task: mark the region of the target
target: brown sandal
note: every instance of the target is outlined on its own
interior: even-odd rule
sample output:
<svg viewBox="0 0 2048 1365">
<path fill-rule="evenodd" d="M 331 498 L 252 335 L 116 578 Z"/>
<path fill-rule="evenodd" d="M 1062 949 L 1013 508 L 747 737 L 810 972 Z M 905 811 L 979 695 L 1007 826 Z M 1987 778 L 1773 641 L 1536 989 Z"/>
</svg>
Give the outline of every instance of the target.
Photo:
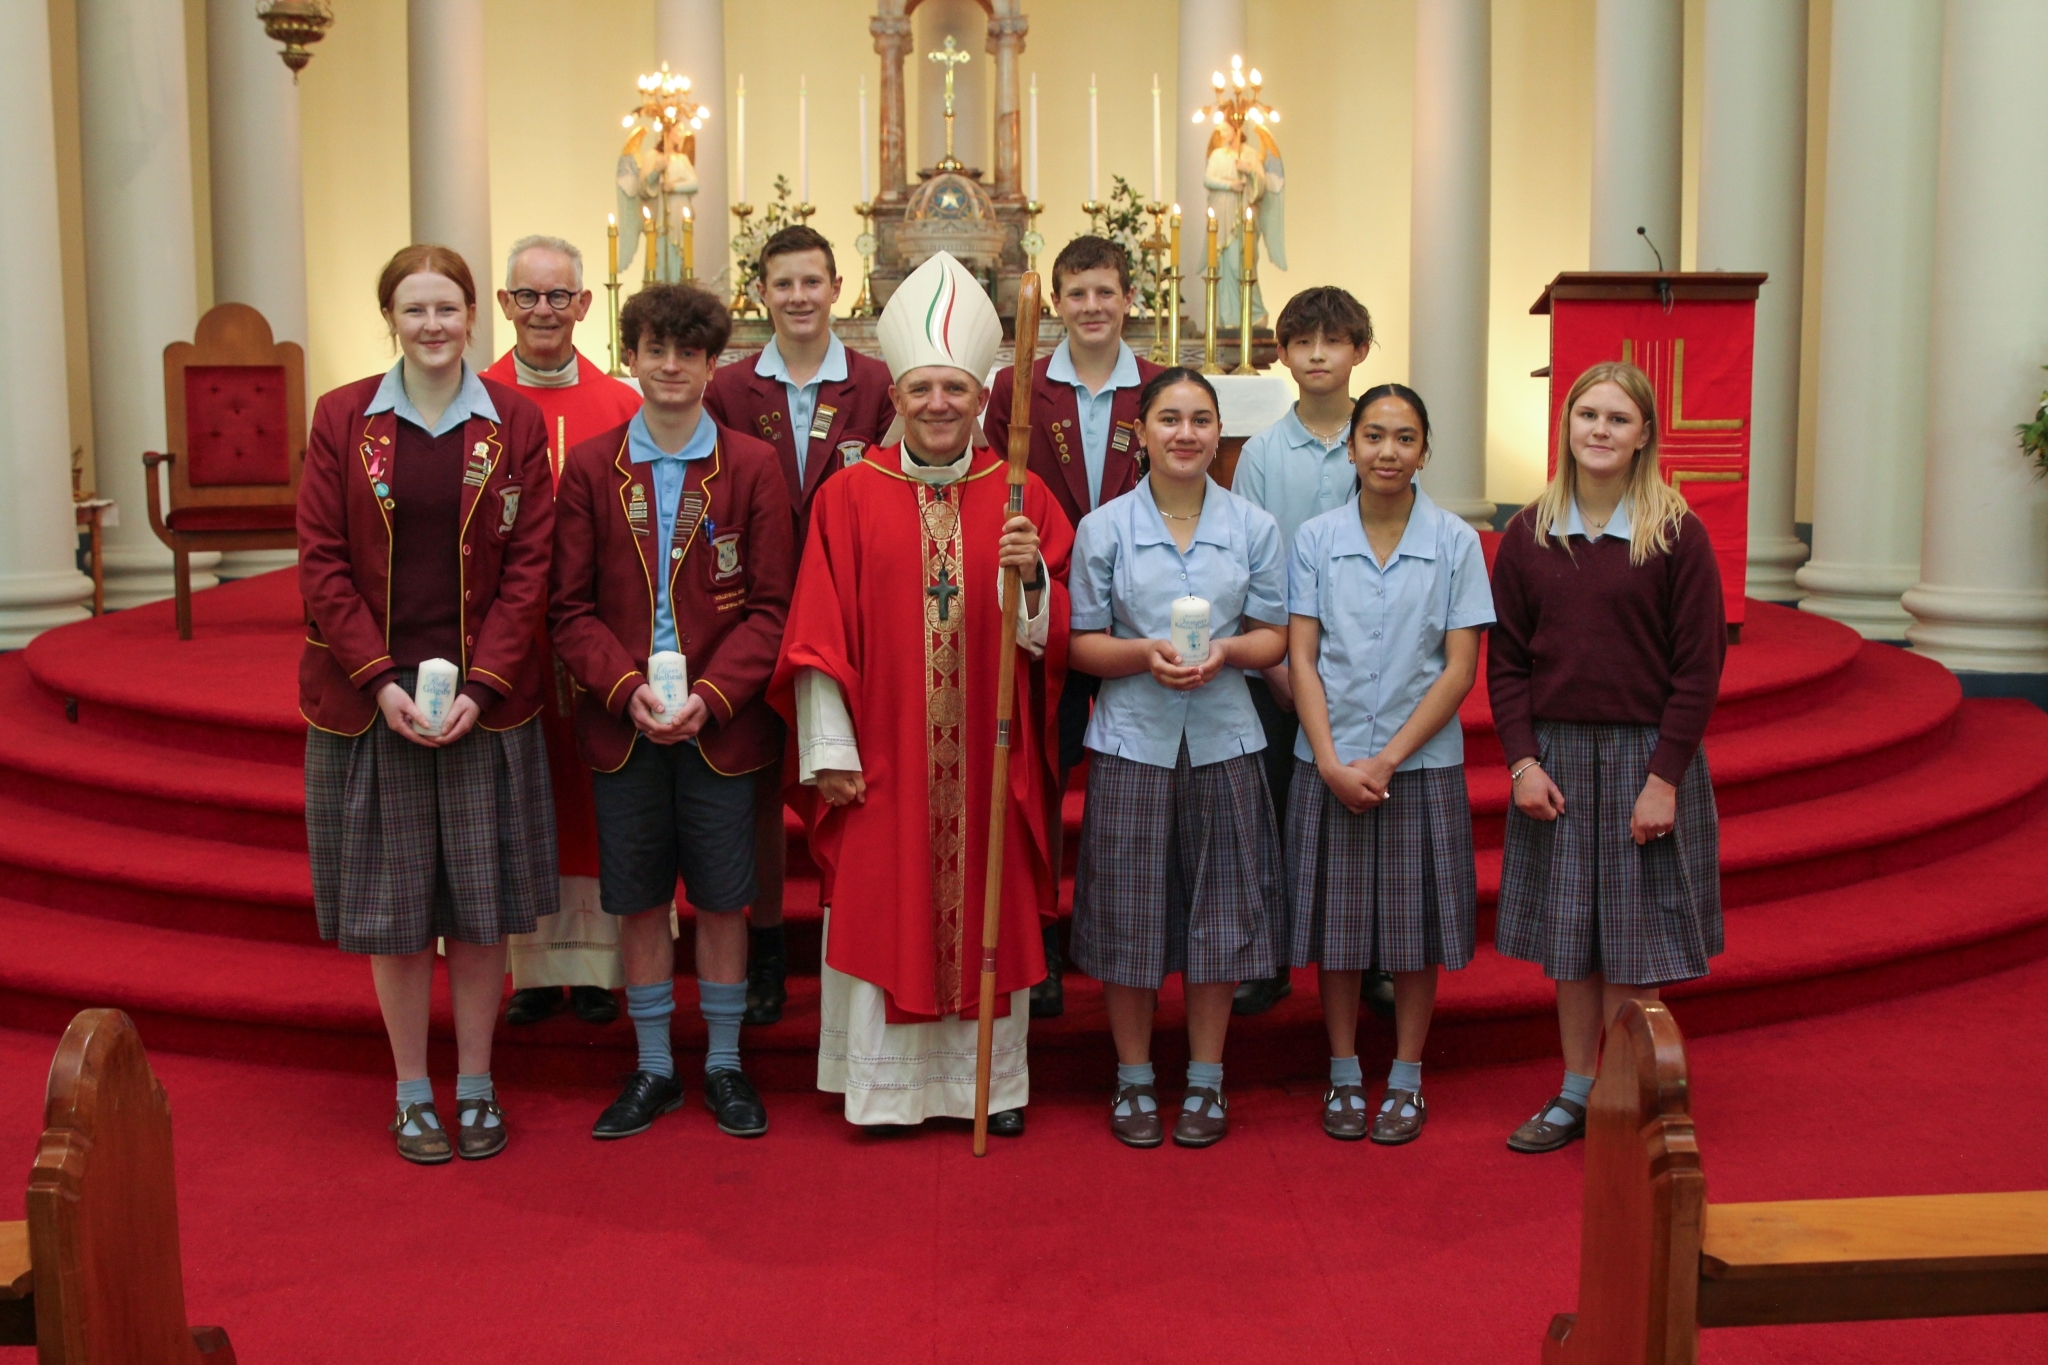
<svg viewBox="0 0 2048 1365">
<path fill-rule="evenodd" d="M 1366 1093 L 1361 1085 L 1344 1084 L 1330 1086 L 1323 1099 L 1322 1127 L 1328 1136 L 1341 1141 L 1355 1141 L 1366 1137 L 1368 1122 L 1368 1109 Z M 1354 1099 L 1358 1102 L 1354 1109 L 1349 1102 Z"/>
<path fill-rule="evenodd" d="M 1542 1153 L 1558 1150 L 1585 1135 L 1586 1107 L 1560 1094 L 1544 1104 L 1532 1118 L 1522 1124 L 1506 1141 L 1511 1150 L 1526 1153 Z M 1547 1115 L 1553 1109 L 1560 1109 L 1571 1116 L 1571 1122 L 1561 1125 L 1548 1122 Z"/>
<path fill-rule="evenodd" d="M 1420 1092 L 1390 1087 L 1385 1094 L 1381 1108 L 1374 1115 L 1369 1136 L 1372 1142 L 1382 1145 L 1401 1145 L 1417 1139 L 1426 1120 L 1426 1106 Z M 1404 1117 L 1401 1110 L 1411 1106 L 1415 1112 Z"/>
<path fill-rule="evenodd" d="M 1126 1145 L 1136 1148 L 1155 1148 L 1164 1142 L 1164 1131 L 1159 1111 L 1156 1090 L 1152 1085 L 1125 1084 L 1118 1087 L 1111 1108 L 1111 1127 L 1113 1136 Z M 1154 1108 L 1147 1112 L 1137 1103 L 1140 1097 L 1152 1099 Z M 1118 1113 L 1118 1109 L 1128 1103 L 1130 1111 L 1127 1115 Z"/>
<path fill-rule="evenodd" d="M 395 1137 L 398 1154 L 412 1163 L 427 1165 L 447 1163 L 454 1157 L 447 1133 L 440 1125 L 435 1107 L 431 1101 L 407 1105 L 400 1109 L 388 1129 Z M 403 1130 L 409 1123 L 419 1130 L 416 1136 L 406 1134 Z"/>
<path fill-rule="evenodd" d="M 494 1098 L 486 1099 L 466 1099 L 458 1102 L 457 1150 L 464 1159 L 479 1160 L 494 1156 L 506 1147 L 508 1140 L 508 1131 L 503 1112 Z M 485 1126 L 486 1116 L 494 1116 L 499 1120 L 495 1126 Z"/>
</svg>

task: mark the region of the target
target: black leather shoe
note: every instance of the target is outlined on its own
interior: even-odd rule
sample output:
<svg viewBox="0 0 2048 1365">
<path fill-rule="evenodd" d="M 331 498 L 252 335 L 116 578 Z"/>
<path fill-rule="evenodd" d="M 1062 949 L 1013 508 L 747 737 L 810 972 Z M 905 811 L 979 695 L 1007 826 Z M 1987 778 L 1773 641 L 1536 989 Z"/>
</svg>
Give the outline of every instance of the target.
<svg viewBox="0 0 2048 1365">
<path fill-rule="evenodd" d="M 785 926 L 779 925 L 766 929 L 750 929 L 746 1006 L 742 1024 L 754 1026 L 772 1025 L 781 1019 L 787 999 L 786 981 L 787 963 Z"/>
<path fill-rule="evenodd" d="M 768 1130 L 768 1121 L 764 1106 L 756 1091 L 739 1069 L 720 1069 L 707 1074 L 705 1082 L 705 1105 L 715 1116 L 719 1130 L 728 1135 L 745 1138 L 758 1137 Z"/>
<path fill-rule="evenodd" d="M 610 991 L 602 988 L 586 986 L 577 986 L 570 989 L 570 1002 L 572 1010 L 581 1021 L 595 1025 L 605 1025 L 616 1021 L 619 1015 L 619 1007 L 616 999 Z"/>
<path fill-rule="evenodd" d="M 561 1009 L 563 1002 L 563 991 L 559 986 L 517 989 L 512 993 L 506 1011 L 506 1023 L 513 1025 L 531 1025 L 551 1016 Z"/>
<path fill-rule="evenodd" d="M 683 1087 L 677 1079 L 635 1070 L 617 1099 L 603 1111 L 592 1130 L 593 1137 L 602 1140 L 628 1137 L 647 1131 L 656 1116 L 671 1112 L 681 1106 L 684 1096 Z"/>
<path fill-rule="evenodd" d="M 1362 973 L 1361 990 L 1361 999 L 1369 1011 L 1376 1017 L 1383 1020 L 1395 1019 L 1396 1008 L 1392 977 L 1388 972 L 1374 970 Z"/>
<path fill-rule="evenodd" d="M 1043 931 L 1047 976 L 1030 988 L 1030 1017 L 1036 1019 L 1058 1018 L 1063 1014 L 1063 961 L 1056 924 L 1047 924 Z"/>
<path fill-rule="evenodd" d="M 1291 974 L 1284 968 L 1274 977 L 1242 982 L 1233 995 L 1232 1013 L 1241 1016 L 1262 1015 L 1292 993 Z"/>
<path fill-rule="evenodd" d="M 994 1136 L 1008 1138 L 1022 1137 L 1025 1130 L 1025 1115 L 1023 1109 L 1018 1108 L 991 1113 L 988 1122 L 988 1132 Z"/>
</svg>

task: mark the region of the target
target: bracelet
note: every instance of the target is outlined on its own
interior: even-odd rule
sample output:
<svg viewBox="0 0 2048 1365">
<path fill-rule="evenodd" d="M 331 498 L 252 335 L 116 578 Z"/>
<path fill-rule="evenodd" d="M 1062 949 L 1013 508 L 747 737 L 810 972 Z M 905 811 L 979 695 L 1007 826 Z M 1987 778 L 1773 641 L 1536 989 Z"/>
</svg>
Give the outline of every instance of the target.
<svg viewBox="0 0 2048 1365">
<path fill-rule="evenodd" d="M 1521 776 L 1531 769 L 1540 766 L 1540 759 L 1531 758 L 1519 768 L 1511 771 L 1511 786 L 1518 781 Z"/>
</svg>

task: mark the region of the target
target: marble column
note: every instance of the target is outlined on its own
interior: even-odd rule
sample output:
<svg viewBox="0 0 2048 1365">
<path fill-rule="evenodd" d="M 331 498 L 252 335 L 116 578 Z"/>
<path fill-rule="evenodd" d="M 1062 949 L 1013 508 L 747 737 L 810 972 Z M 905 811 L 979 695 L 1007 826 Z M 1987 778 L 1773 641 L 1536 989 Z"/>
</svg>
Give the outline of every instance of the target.
<svg viewBox="0 0 2048 1365">
<path fill-rule="evenodd" d="M 408 0 L 408 73 L 411 228 L 414 241 L 438 243 L 459 252 L 472 270 L 478 294 L 475 325 L 467 355 L 473 368 L 483 369 L 495 359 L 492 337 L 496 308 L 492 295 L 501 274 L 492 246 L 489 179 L 489 129 L 485 74 L 485 17 L 483 0 Z"/>
<path fill-rule="evenodd" d="M 0 649 L 20 648 L 44 629 L 84 618 L 92 585 L 75 567 L 77 538 L 70 496 L 70 440 L 65 403 L 65 346 L 48 10 L 44 4 L 0 5 L 0 185 L 0 257 L 13 265 L 14 325 L 0 331 L 0 470 L 10 494 L 0 505 Z"/>
<path fill-rule="evenodd" d="M 78 0 L 81 159 L 94 446 L 98 491 L 116 502 L 120 518 L 105 534 L 106 605 L 119 609 L 169 597 L 174 591 L 171 553 L 153 534 L 147 516 L 141 455 L 166 445 L 162 350 L 172 341 L 192 339 L 197 320 L 196 257 L 185 55 L 184 7 L 180 0 Z M 193 590 L 214 587 L 215 552 L 191 556 Z"/>
<path fill-rule="evenodd" d="M 1022 202 L 1024 189 L 1022 163 L 1023 148 L 1021 59 L 1028 30 L 1028 17 L 1016 11 L 1016 0 L 1001 0 L 988 24 L 987 51 L 993 67 L 994 199 L 1001 202 Z"/>
<path fill-rule="evenodd" d="M 1697 269 L 1767 272 L 1756 310 L 1752 394 L 1747 595 L 1769 601 L 1792 601 L 1800 595 L 1792 573 L 1808 555 L 1794 531 L 1799 411 L 1804 242 L 1807 34 L 1806 7 L 1778 0 L 1708 0 L 1704 10 Z"/>
<path fill-rule="evenodd" d="M 1825 202 L 1856 209 L 1825 215 L 1821 268 L 1812 558 L 1796 573 L 1803 608 L 1851 626 L 1870 639 L 1901 640 L 1911 619 L 1899 599 L 1918 580 L 1927 420 L 1927 383 L 1941 70 L 1942 0 L 1895 0 L 1885 5 L 1838 5 L 1832 18 Z"/>
<path fill-rule="evenodd" d="M 901 13 L 875 15 L 869 22 L 875 50 L 879 56 L 879 176 L 876 187 L 876 202 L 901 204 L 908 190 L 906 102 L 904 60 L 909 50 L 912 31 L 910 19 Z"/>
<path fill-rule="evenodd" d="M 1596 0 L 1593 61 L 1593 133 L 1590 264 L 1592 270 L 1654 270 L 1658 262 L 1636 230 L 1646 228 L 1668 269 L 1679 269 L 1682 183 L 1683 0 Z"/>
<path fill-rule="evenodd" d="M 207 0 L 207 26 L 213 302 L 245 302 L 264 314 L 276 339 L 307 345 L 306 265 L 297 86 L 247 0 Z M 222 555 L 217 572 L 222 579 L 246 577 L 297 563 L 296 550 L 234 551 Z"/>
<path fill-rule="evenodd" d="M 2041 239 L 2048 218 L 2048 82 L 2041 79 L 2038 59 L 2048 48 L 2048 7 L 2037 0 L 1950 0 L 1945 8 L 1932 293 L 1926 465 L 1920 578 L 1902 599 L 1914 619 L 1906 638 L 1920 651 L 1959 671 L 2048 673 L 2048 489 L 2016 448 L 2014 426 L 2033 417 L 2043 386 L 2042 364 L 2048 360 L 2048 256 Z"/>
<path fill-rule="evenodd" d="M 690 77 L 693 96 L 711 111 L 706 127 L 697 134 L 696 169 L 700 186 L 692 201 L 695 258 L 700 276 L 728 298 L 731 293 L 729 244 L 732 226 L 728 172 L 728 139 L 734 134 L 734 117 L 726 97 L 724 7 L 720 0 L 655 0 L 655 62 L 667 61 L 672 71 Z M 595 251 L 587 251 L 588 260 L 601 259 Z"/>
<path fill-rule="evenodd" d="M 1178 0 L 1178 75 L 1173 108 L 1161 111 L 1166 122 L 1177 130 L 1173 195 L 1182 206 L 1191 241 L 1198 252 L 1207 197 L 1201 180 L 1212 126 L 1193 124 L 1192 113 L 1212 101 L 1212 73 L 1229 71 L 1231 55 L 1246 55 L 1245 0 Z M 1183 286 L 1199 302 L 1201 285 L 1197 282 Z"/>
<path fill-rule="evenodd" d="M 923 0 L 913 15 L 915 41 L 909 55 L 916 68 L 920 95 L 915 169 L 934 168 L 944 155 L 944 91 L 946 67 L 928 59 L 950 36 L 971 59 L 954 67 L 956 119 L 955 124 L 956 157 L 972 169 L 985 170 L 988 164 L 988 113 L 989 59 L 982 54 L 993 34 L 989 19 L 976 0 Z"/>
<path fill-rule="evenodd" d="M 1490 217 L 1490 0 L 1438 0 L 1417 7 L 1410 247 L 1410 381 L 1431 408 L 1433 431 L 1429 464 L 1423 482 L 1433 500 L 1479 527 L 1489 527 L 1495 506 L 1486 496 L 1486 432 L 1488 361 Z"/>
</svg>

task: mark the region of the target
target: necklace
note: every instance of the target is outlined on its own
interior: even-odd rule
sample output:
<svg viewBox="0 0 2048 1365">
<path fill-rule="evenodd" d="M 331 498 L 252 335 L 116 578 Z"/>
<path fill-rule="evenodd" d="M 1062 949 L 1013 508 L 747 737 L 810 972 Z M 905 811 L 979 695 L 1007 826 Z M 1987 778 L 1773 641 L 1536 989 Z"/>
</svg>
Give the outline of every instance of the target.
<svg viewBox="0 0 2048 1365">
<path fill-rule="evenodd" d="M 1178 521 L 1199 521 L 1200 511 L 1192 514 L 1176 514 L 1160 509 L 1160 515 L 1167 519 Z"/>
</svg>

